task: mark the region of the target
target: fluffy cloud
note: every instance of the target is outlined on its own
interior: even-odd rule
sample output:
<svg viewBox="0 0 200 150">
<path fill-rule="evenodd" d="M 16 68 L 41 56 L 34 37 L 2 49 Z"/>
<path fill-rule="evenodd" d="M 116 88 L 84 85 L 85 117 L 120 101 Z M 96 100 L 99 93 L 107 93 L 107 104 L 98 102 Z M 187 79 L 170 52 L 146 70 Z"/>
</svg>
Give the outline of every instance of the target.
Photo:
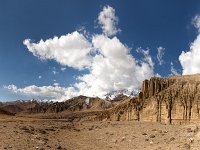
<svg viewBox="0 0 200 150">
<path fill-rule="evenodd" d="M 179 60 L 181 64 L 183 69 L 182 73 L 183 75 L 192 74 L 200 73 L 200 58 L 199 60 L 200 56 L 200 16 L 195 16 L 193 20 L 193 23 L 196 28 L 197 28 L 198 32 L 197 38 L 195 39 L 193 43 L 190 44 L 190 50 L 187 52 L 182 51 L 181 55 L 179 56 Z"/>
<path fill-rule="evenodd" d="M 163 59 L 165 48 L 164 48 L 160 46 L 160 47 L 157 48 L 157 52 L 158 50 L 157 55 L 157 59 L 159 63 L 159 65 L 162 65 L 164 61 L 163 60 Z"/>
<path fill-rule="evenodd" d="M 91 59 L 89 55 L 89 53 L 91 49 L 91 45 L 84 36 L 84 35 L 76 31 L 69 34 L 61 36 L 62 37 L 55 37 L 51 39 L 47 39 L 46 41 L 42 40 L 41 39 L 38 43 L 34 43 L 29 39 L 25 39 L 23 43 L 27 46 L 28 50 L 33 53 L 33 55 L 45 60 L 48 59 L 52 59 L 63 65 L 79 69 L 82 69 L 89 66 L 91 63 Z"/>
<path fill-rule="evenodd" d="M 153 68 L 154 64 L 150 55 L 149 54 L 149 49 L 145 50 L 139 48 L 136 50 L 144 55 L 143 60 L 136 60 L 130 53 L 130 48 L 121 43 L 117 37 L 110 38 L 104 35 L 96 35 L 92 37 L 91 44 L 96 51 L 95 55 L 92 58 L 89 70 L 89 73 L 78 77 L 78 82 L 73 85 L 75 87 L 70 87 L 70 89 L 74 89 L 69 91 L 69 88 L 59 87 L 59 84 L 54 84 L 54 86 L 46 86 L 40 87 L 34 86 L 30 86 L 23 88 L 18 88 L 13 85 L 9 86 L 6 88 L 16 93 L 29 94 L 36 96 L 45 96 L 52 97 L 55 99 L 67 99 L 72 97 L 76 95 L 97 96 L 101 97 L 109 92 L 119 90 L 127 89 L 132 90 L 139 89 L 143 80 L 149 78 L 154 75 Z M 57 92 L 56 96 L 54 94 Z"/>
<path fill-rule="evenodd" d="M 100 25 L 102 29 L 104 34 L 108 36 L 112 36 L 117 34 L 117 33 L 121 30 L 116 27 L 116 26 L 118 23 L 118 19 L 116 15 L 115 17 L 115 9 L 111 8 L 113 7 L 108 6 L 104 6 L 102 11 L 99 14 L 98 18 L 98 22 Z"/>
<path fill-rule="evenodd" d="M 18 88 L 12 84 L 6 88 L 14 92 L 25 94 L 28 94 L 52 97 L 55 99 L 67 99 L 79 95 L 93 96 L 97 96 L 101 97 L 110 92 L 118 90 L 125 90 L 123 89 L 134 90 L 139 89 L 144 79 L 148 79 L 154 75 L 154 64 L 151 57 L 149 53 L 149 49 L 145 50 L 138 48 L 137 51 L 143 54 L 142 60 L 136 60 L 130 53 L 131 49 L 123 44 L 117 37 L 109 37 L 110 35 L 114 35 L 119 31 L 116 27 L 117 22 L 117 18 L 115 15 L 115 10 L 109 6 L 104 7 L 102 13 L 101 11 L 98 18 L 103 30 L 103 34 L 95 34 L 87 39 L 85 36 L 77 31 L 60 37 L 61 38 L 56 37 L 45 41 L 42 40 L 37 43 L 34 43 L 29 40 L 25 40 L 24 43 L 27 47 L 29 51 L 33 53 L 33 55 L 38 57 L 42 59 L 47 59 L 54 60 L 59 63 L 65 66 L 72 67 L 75 69 L 87 69 L 88 73 L 81 75 L 77 77 L 77 82 L 71 87 L 66 88 L 62 87 L 55 83 L 54 86 L 46 86 L 38 87 L 33 85 L 23 88 Z M 60 69 L 64 71 L 66 69 Z"/>
<path fill-rule="evenodd" d="M 127 89 L 131 90 L 138 89 L 141 85 L 142 81 L 149 78 L 154 75 L 153 70 L 153 63 L 148 51 L 144 51 L 144 60 L 140 62 L 137 62 L 134 57 L 130 53 L 130 49 L 121 43 L 117 37 L 109 38 L 104 35 L 97 35 L 93 37 L 92 41 L 94 48 L 98 49 L 98 54 L 94 56 L 93 61 L 91 65 L 90 73 L 79 77 L 80 82 L 74 85 L 79 89 L 80 93 L 78 94 L 84 94 L 92 96 L 95 94 L 100 97 L 105 94 L 112 91 L 119 90 Z"/>
<path fill-rule="evenodd" d="M 77 95 L 73 95 L 76 93 L 74 88 L 73 87 L 63 88 L 65 87 L 53 86 L 44 86 L 40 87 L 33 85 L 22 88 L 18 88 L 17 86 L 13 85 L 8 85 L 10 86 L 5 86 L 3 87 L 13 92 L 18 94 L 22 94 L 29 95 L 35 97 L 43 97 L 54 100 L 65 100 L 72 97 L 76 96 Z"/>
</svg>

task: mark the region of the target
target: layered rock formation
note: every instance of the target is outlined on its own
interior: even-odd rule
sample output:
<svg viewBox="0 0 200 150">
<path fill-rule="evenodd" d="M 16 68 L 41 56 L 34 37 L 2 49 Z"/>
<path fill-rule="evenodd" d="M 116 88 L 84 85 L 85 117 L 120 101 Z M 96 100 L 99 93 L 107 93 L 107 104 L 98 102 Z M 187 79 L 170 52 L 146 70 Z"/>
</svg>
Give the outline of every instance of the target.
<svg viewBox="0 0 200 150">
<path fill-rule="evenodd" d="M 183 123 L 192 122 L 190 121 L 196 122 L 200 120 L 200 75 L 194 75 L 192 76 L 185 76 L 166 78 L 162 78 L 154 77 L 149 80 L 144 80 L 140 94 L 136 97 L 127 99 L 127 101 L 111 109 L 109 119 L 114 120 L 133 120 L 154 121 L 166 123 L 179 123 L 179 124 Z"/>
</svg>

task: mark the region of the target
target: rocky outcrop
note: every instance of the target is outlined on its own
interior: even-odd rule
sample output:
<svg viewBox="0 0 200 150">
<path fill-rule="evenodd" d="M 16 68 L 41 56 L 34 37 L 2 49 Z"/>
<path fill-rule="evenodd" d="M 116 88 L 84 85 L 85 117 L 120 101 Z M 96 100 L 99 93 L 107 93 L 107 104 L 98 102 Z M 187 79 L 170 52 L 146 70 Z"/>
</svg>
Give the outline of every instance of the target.
<svg viewBox="0 0 200 150">
<path fill-rule="evenodd" d="M 110 120 L 136 120 L 149 121 L 153 121 L 172 124 L 192 122 L 196 122 L 200 121 L 200 75 L 195 75 L 193 76 L 185 76 L 166 78 L 162 78 L 154 77 L 149 80 L 146 80 L 143 82 L 141 91 L 137 97 L 131 98 L 122 103 L 115 107 L 110 110 Z"/>
<path fill-rule="evenodd" d="M 157 78 L 159 79 L 153 78 L 154 82 L 155 81 L 153 86 L 150 86 L 149 85 L 150 88 L 146 94 L 150 93 L 149 96 L 141 100 L 142 103 L 143 101 L 143 106 L 144 106 L 140 113 L 142 119 L 145 120 L 151 120 L 160 122 L 171 123 L 184 123 L 192 121 L 198 121 L 199 117 L 199 108 L 200 83 L 197 79 L 193 80 L 189 79 L 191 78 L 186 79 L 188 78 L 181 79 L 181 77 L 177 78 L 171 78 L 167 79 Z M 152 79 L 148 82 L 151 85 Z M 200 79 L 200 76 L 196 77 Z M 144 92 L 144 90 L 141 91 Z"/>
</svg>

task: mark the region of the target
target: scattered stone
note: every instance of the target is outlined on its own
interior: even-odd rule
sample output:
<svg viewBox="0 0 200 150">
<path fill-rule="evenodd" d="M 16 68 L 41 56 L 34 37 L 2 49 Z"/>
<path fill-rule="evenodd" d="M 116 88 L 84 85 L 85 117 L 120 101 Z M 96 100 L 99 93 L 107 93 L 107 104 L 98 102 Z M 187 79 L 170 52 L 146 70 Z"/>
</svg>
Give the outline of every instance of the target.
<svg viewBox="0 0 200 150">
<path fill-rule="evenodd" d="M 114 139 L 113 142 L 114 143 L 116 144 L 117 143 L 117 139 Z"/>
<path fill-rule="evenodd" d="M 48 141 L 48 138 L 43 138 L 44 141 Z"/>
<path fill-rule="evenodd" d="M 153 141 L 150 141 L 151 146 L 153 143 Z"/>
<path fill-rule="evenodd" d="M 191 128 L 187 128 L 187 132 L 193 132 Z"/>
<path fill-rule="evenodd" d="M 98 126 L 94 127 L 97 129 L 101 129 L 102 128 Z"/>
<path fill-rule="evenodd" d="M 100 138 L 97 138 L 97 140 L 102 140 L 101 136 Z"/>
<path fill-rule="evenodd" d="M 121 141 L 124 141 L 126 138 L 127 137 L 122 137 Z"/>
<path fill-rule="evenodd" d="M 194 139 L 195 138 L 189 138 L 188 141 L 188 143 L 193 143 Z"/>
<path fill-rule="evenodd" d="M 158 131 L 156 129 L 152 129 L 152 131 Z"/>
<path fill-rule="evenodd" d="M 162 130 L 157 131 L 160 133 L 162 133 Z"/>
<path fill-rule="evenodd" d="M 191 146 L 190 148 L 190 145 L 186 143 L 186 145 L 185 143 L 183 147 L 187 149 L 188 150 L 190 150 Z"/>
<path fill-rule="evenodd" d="M 147 133 L 143 132 L 142 135 L 147 135 Z"/>
<path fill-rule="evenodd" d="M 74 131 L 80 132 L 80 129 L 74 128 Z"/>
<path fill-rule="evenodd" d="M 134 139 L 137 137 L 135 136 L 131 137 Z"/>
<path fill-rule="evenodd" d="M 94 128 L 94 126 L 92 126 L 88 129 L 91 130 L 95 129 Z"/>
<path fill-rule="evenodd" d="M 107 121 L 107 118 L 106 118 L 102 120 L 103 122 Z"/>
<path fill-rule="evenodd" d="M 155 138 L 155 135 L 151 134 L 153 135 L 148 136 L 151 138 Z"/>
<path fill-rule="evenodd" d="M 62 148 L 59 144 L 57 148 L 58 149 L 62 149 Z"/>
<path fill-rule="evenodd" d="M 38 132 L 42 134 L 47 134 L 47 132 L 45 130 L 41 129 L 39 129 Z"/>
<path fill-rule="evenodd" d="M 196 124 L 192 124 L 187 126 L 188 127 L 187 130 L 188 134 L 190 132 L 196 133 L 198 130 L 198 126 Z"/>
<path fill-rule="evenodd" d="M 170 142 L 175 140 L 174 136 L 173 138 L 172 136 L 169 141 Z"/>
<path fill-rule="evenodd" d="M 25 126 L 21 127 L 20 129 L 25 131 L 28 130 L 30 130 Z"/>
<path fill-rule="evenodd" d="M 164 136 L 166 134 L 163 133 L 160 135 Z"/>
</svg>

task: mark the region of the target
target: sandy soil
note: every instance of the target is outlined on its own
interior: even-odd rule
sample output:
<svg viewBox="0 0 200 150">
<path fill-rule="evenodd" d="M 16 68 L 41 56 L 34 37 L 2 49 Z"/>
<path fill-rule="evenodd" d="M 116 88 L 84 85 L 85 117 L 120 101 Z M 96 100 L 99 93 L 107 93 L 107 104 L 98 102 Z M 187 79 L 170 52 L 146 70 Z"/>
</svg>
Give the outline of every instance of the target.
<svg viewBox="0 0 200 150">
<path fill-rule="evenodd" d="M 68 122 L 65 120 L 49 120 L 29 118 L 17 117 L 0 117 L 0 150 L 6 149 L 17 150 L 33 150 L 37 149 L 42 150 L 53 150 L 57 149 L 70 150 L 131 150 L 174 150 L 190 149 L 194 150 L 200 149 L 200 131 L 198 131 L 198 125 L 194 124 L 184 125 L 165 125 L 157 123 L 145 122 L 128 121 L 112 122 L 107 121 L 95 122 Z"/>
</svg>

